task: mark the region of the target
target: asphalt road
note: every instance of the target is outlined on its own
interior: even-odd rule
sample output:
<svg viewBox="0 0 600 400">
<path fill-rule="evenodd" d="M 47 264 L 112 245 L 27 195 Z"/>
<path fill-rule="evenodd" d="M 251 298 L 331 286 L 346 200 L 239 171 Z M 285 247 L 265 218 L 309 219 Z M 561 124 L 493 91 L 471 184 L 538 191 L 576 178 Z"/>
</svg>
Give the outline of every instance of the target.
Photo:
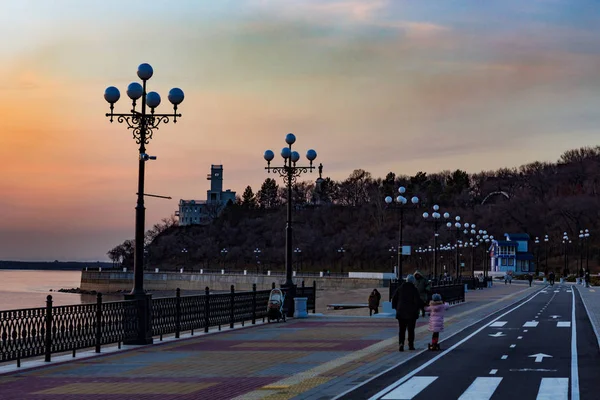
<svg viewBox="0 0 600 400">
<path fill-rule="evenodd" d="M 571 400 L 600 398 L 600 356 L 595 335 L 578 293 L 569 286 L 556 284 L 542 289 L 526 299 L 484 320 L 455 336 L 446 340 L 442 331 L 442 352 L 427 351 L 341 395 L 338 399 L 406 400 L 411 399 L 458 399 L 462 400 L 505 399 Z"/>
</svg>

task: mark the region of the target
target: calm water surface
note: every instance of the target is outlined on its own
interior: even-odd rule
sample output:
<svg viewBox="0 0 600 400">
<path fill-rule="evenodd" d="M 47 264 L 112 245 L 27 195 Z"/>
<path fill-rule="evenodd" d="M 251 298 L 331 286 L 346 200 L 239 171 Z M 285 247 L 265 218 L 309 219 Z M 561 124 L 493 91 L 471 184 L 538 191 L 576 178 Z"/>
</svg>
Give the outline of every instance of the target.
<svg viewBox="0 0 600 400">
<path fill-rule="evenodd" d="M 97 300 L 95 295 L 85 295 L 70 293 L 59 293 L 54 291 L 63 288 L 76 288 L 80 286 L 81 271 L 43 271 L 21 270 L 0 270 L 0 310 L 7 310 L 24 308 L 45 307 L 46 295 L 52 295 L 54 305 L 62 305 L 88 303 L 93 303 Z M 103 297 L 108 301 L 113 300 L 121 300 L 123 295 L 112 295 Z"/>
</svg>

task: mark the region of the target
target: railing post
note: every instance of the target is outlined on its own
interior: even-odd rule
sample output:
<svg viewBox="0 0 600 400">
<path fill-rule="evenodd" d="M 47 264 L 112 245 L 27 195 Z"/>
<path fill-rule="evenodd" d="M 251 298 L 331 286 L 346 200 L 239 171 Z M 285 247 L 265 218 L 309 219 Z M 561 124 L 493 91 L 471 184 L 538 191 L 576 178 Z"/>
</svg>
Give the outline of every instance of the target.
<svg viewBox="0 0 600 400">
<path fill-rule="evenodd" d="M 305 284 L 304 280 L 302 280 L 301 285 L 301 292 L 299 296 L 300 297 L 305 297 Z"/>
<path fill-rule="evenodd" d="M 100 354 L 101 350 L 102 328 L 102 293 L 97 293 L 96 312 L 96 321 L 95 344 L 95 352 Z"/>
<path fill-rule="evenodd" d="M 176 288 L 176 302 L 175 313 L 176 311 L 175 320 L 175 338 L 179 338 L 180 336 L 181 324 L 181 303 L 180 292 L 180 288 Z"/>
<path fill-rule="evenodd" d="M 235 315 L 234 311 L 235 303 L 235 290 L 234 285 L 231 285 L 230 291 L 231 290 L 230 310 L 230 328 L 233 328 L 234 326 L 234 321 Z"/>
<path fill-rule="evenodd" d="M 276 285 L 275 282 L 272 282 L 272 289 L 275 289 Z"/>
<path fill-rule="evenodd" d="M 210 301 L 209 299 L 210 295 L 210 291 L 208 285 L 205 289 L 205 308 L 204 313 L 205 323 L 205 327 L 204 332 L 208 332 L 209 328 L 210 318 Z"/>
<path fill-rule="evenodd" d="M 48 294 L 46 304 L 46 311 L 45 330 L 46 328 L 45 337 L 45 362 L 51 362 L 52 338 L 52 303 L 53 303 L 51 295 Z"/>
<path fill-rule="evenodd" d="M 255 324 L 256 322 L 256 289 L 257 291 L 255 282 L 252 287 L 252 324 Z"/>
<path fill-rule="evenodd" d="M 313 314 L 317 313 L 316 312 L 316 299 L 317 291 L 316 280 L 313 280 Z"/>
</svg>

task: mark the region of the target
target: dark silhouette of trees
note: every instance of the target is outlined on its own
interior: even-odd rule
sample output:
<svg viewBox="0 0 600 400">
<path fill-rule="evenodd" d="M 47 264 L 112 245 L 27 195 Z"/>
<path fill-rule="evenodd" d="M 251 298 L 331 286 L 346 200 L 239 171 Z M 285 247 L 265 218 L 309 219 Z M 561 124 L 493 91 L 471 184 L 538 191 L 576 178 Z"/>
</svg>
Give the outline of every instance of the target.
<svg viewBox="0 0 600 400">
<path fill-rule="evenodd" d="M 525 232 L 541 238 L 546 234 L 550 235 L 549 249 L 550 269 L 562 267 L 562 234 L 566 231 L 573 240 L 572 251 L 577 252 L 579 229 L 590 229 L 590 266 L 595 268 L 599 263 L 600 237 L 598 218 L 600 206 L 600 146 L 566 151 L 556 163 L 534 162 L 515 168 L 507 168 L 470 174 L 461 170 L 432 173 L 418 172 L 412 177 L 389 172 L 384 179 L 374 178 L 366 170 L 356 169 L 344 180 L 338 182 L 326 177 L 318 182 L 298 182 L 293 186 L 294 212 L 294 246 L 302 249 L 302 267 L 304 271 L 329 269 L 338 272 L 343 262 L 344 271 L 390 270 L 389 248 L 398 244 L 398 214 L 385 208 L 384 196 L 397 197 L 399 185 L 407 186 L 407 197 L 417 196 L 421 199 L 420 208 L 404 214 L 404 242 L 415 247 L 432 245 L 433 229 L 420 215 L 425 211 L 431 212 L 432 204 L 439 204 L 443 210 L 462 217 L 462 222 L 476 223 L 478 227 L 500 239 L 506 232 Z M 255 248 L 261 248 L 260 263 L 268 269 L 283 271 L 285 235 L 285 191 L 278 186 L 275 179 L 267 178 L 255 196 L 250 186 L 246 187 L 240 201 L 227 207 L 221 215 L 209 224 L 177 227 L 173 218 L 154 227 L 146 236 L 151 264 L 162 269 L 177 268 L 217 268 L 224 262 L 226 267 L 253 271 L 256 266 Z M 111 260 L 126 266 L 133 261 L 133 242 L 127 241 L 108 252 Z M 405 268 L 417 267 L 427 269 L 431 262 L 431 255 L 415 254 L 405 258 Z M 454 243 L 454 234 L 442 226 L 438 243 Z M 225 260 L 219 255 L 222 247 L 227 247 L 228 253 Z M 478 266 L 483 254 L 480 248 L 475 252 Z M 465 261 L 470 258 L 471 250 L 465 250 L 461 256 Z M 337 251 L 342 245 L 346 251 L 342 258 Z M 574 252 L 570 258 L 575 263 L 580 255 Z M 182 255 L 182 248 L 189 250 Z"/>
</svg>

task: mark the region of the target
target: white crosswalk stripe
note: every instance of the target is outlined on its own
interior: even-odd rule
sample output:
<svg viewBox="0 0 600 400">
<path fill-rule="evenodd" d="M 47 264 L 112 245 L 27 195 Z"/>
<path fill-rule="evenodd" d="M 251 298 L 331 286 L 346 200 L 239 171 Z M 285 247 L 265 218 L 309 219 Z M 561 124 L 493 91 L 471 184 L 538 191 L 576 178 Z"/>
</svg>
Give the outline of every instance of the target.
<svg viewBox="0 0 600 400">
<path fill-rule="evenodd" d="M 500 383 L 503 378 L 499 377 L 478 377 L 469 387 L 459 398 L 459 400 L 489 400 Z"/>
<path fill-rule="evenodd" d="M 567 400 L 568 398 L 569 378 L 542 378 L 536 400 Z"/>
<path fill-rule="evenodd" d="M 386 400 L 408 400 L 412 399 L 424 389 L 439 377 L 425 376 L 415 376 L 410 379 L 386 395 L 381 399 Z"/>
<path fill-rule="evenodd" d="M 438 379 L 438 376 L 414 376 L 379 399 L 384 400 L 411 400 L 416 397 Z M 503 380 L 503 377 L 477 377 L 463 393 L 458 400 L 489 400 L 493 395 Z M 569 378 L 541 378 L 537 395 L 536 400 L 568 400 Z M 492 370 L 489 374 L 495 374 L 498 370 Z"/>
</svg>

